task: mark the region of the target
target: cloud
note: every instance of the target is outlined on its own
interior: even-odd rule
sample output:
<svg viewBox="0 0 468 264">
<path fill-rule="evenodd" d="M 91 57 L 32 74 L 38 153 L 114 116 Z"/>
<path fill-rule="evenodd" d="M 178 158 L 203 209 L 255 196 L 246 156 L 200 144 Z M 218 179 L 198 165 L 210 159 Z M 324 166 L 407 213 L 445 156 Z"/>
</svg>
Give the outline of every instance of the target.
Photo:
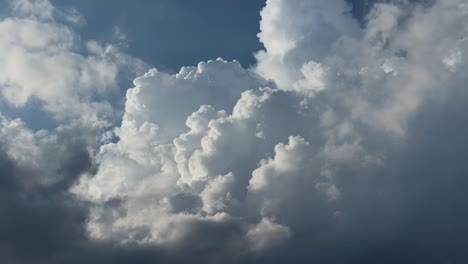
<svg viewBox="0 0 468 264">
<path fill-rule="evenodd" d="M 1 150 L 0 163 L 0 168 L 2 172 L 1 183 L 1 194 L 0 211 L 2 215 L 0 222 L 0 241 L 1 261 L 12 263 L 28 263 L 36 261 L 40 262 L 49 259 L 55 263 L 58 262 L 74 248 L 81 239 L 85 239 L 83 225 L 87 216 L 86 207 L 67 193 L 67 189 L 81 174 L 92 170 L 93 164 L 88 152 L 78 137 L 72 141 L 65 130 L 61 134 L 52 135 L 43 131 L 35 133 L 25 128 L 23 123 L 17 120 L 8 120 L 1 116 L 0 133 Z"/>
<path fill-rule="evenodd" d="M 14 1 L 10 1 L 10 4 L 14 12 L 20 15 L 27 16 L 33 16 L 37 17 L 41 19 L 49 19 L 49 20 L 53 19 L 54 12 L 56 12 L 55 8 L 49 1 L 43 0 L 34 1 L 24 0 L 16 0 Z"/>
<path fill-rule="evenodd" d="M 31 131 L 19 120 L 0 119 L 0 137 L 3 149 L 0 166 L 6 173 L 4 195 L 16 205 L 6 211 L 5 233 L 21 215 L 43 216 L 36 222 L 24 222 L 25 229 L 60 227 L 49 234 L 39 234 L 40 241 L 71 241 L 56 250 L 34 250 L 28 246 L 12 249 L 13 237 L 8 235 L 0 248 L 9 262 L 28 263 L 29 257 L 51 262 L 75 261 L 164 263 L 286 263 L 462 263 L 467 257 L 465 251 L 467 227 L 465 158 L 468 124 L 466 118 L 466 45 L 468 10 L 463 0 L 436 1 L 428 6 L 398 0 L 375 4 L 366 19 L 364 28 L 352 17 L 345 1 L 268 0 L 262 14 L 260 40 L 266 48 L 256 54 L 258 62 L 253 69 L 245 69 L 237 62 L 220 59 L 204 62 L 195 67 L 184 67 L 174 75 L 153 69 L 134 80 L 134 87 L 128 90 L 121 124 L 102 136 L 101 146 L 95 147 L 96 131 L 90 128 L 64 125 L 52 131 Z M 55 54 L 49 65 L 62 67 L 81 78 L 44 80 L 44 90 L 28 84 L 28 79 L 13 79 L 21 89 L 3 89 L 5 98 L 20 105 L 33 95 L 43 101 L 56 114 L 55 100 L 69 99 L 73 104 L 63 106 L 67 113 L 78 113 L 68 107 L 77 102 L 86 109 L 96 111 L 95 95 L 106 94 L 115 81 L 120 66 L 106 48 L 93 42 L 87 44 L 90 56 L 77 55 L 73 50 L 73 33 L 69 27 L 52 24 L 28 11 L 26 18 L 5 19 L 0 25 L 28 23 L 49 30 L 23 45 L 28 59 L 35 54 Z M 25 26 L 25 31 L 10 29 L 8 37 L 20 42 L 38 32 Z M 73 57 L 78 67 L 67 68 L 54 59 L 61 56 Z M 99 89 L 81 79 L 88 60 L 94 75 L 90 79 Z M 39 204 L 22 202 L 27 189 L 34 199 Z M 104 64 L 102 72 L 95 69 L 100 62 Z M 23 9 L 32 10 L 37 7 L 18 5 Z M 116 70 L 107 76 L 109 65 Z M 40 214 L 51 210 L 56 214 Z"/>
<path fill-rule="evenodd" d="M 340 0 L 306 1 L 297 0 L 291 1 L 281 0 L 271 1 L 266 2 L 265 8 L 261 11 L 260 32 L 258 36 L 265 47 L 265 51 L 261 51 L 256 54 L 258 64 L 255 70 L 266 78 L 273 80 L 283 89 L 288 90 L 292 89 L 294 82 L 301 78 L 300 70 L 304 63 L 312 60 L 317 61 L 334 53 L 340 43 L 349 39 L 358 38 L 362 33 L 358 21 L 352 18 L 350 11 L 351 7 L 344 1 Z"/>
<path fill-rule="evenodd" d="M 89 226 L 95 238 L 163 245 L 167 243 L 181 243 L 194 231 L 180 234 L 180 228 L 197 228 L 194 224 L 203 219 L 213 225 L 237 219 L 239 238 L 251 246 L 250 250 L 268 251 L 269 247 L 291 244 L 298 247 L 283 251 L 284 257 L 298 254 L 295 260 L 309 256 L 301 248 L 307 243 L 324 254 L 311 254 L 310 259 L 333 261 L 353 261 L 353 254 L 385 256 L 390 253 L 373 251 L 372 247 L 386 242 L 395 243 L 394 250 L 399 251 L 423 245 L 411 244 L 405 247 L 397 232 L 412 225 L 403 218 L 412 214 L 399 207 L 411 201 L 422 189 L 417 188 L 403 198 L 395 192 L 409 184 L 403 175 L 413 175 L 413 167 L 400 163 L 404 144 L 410 144 L 422 111 L 447 103 L 439 97 L 447 98 L 461 83 L 453 65 L 463 68 L 460 42 L 466 34 L 451 28 L 464 22 L 465 14 L 460 12 L 441 26 L 427 28 L 429 21 L 438 21 L 450 10 L 463 7 L 462 2 L 436 3 L 429 8 L 412 6 L 411 11 L 404 11 L 400 4 L 378 4 L 368 16 L 367 27 L 363 28 L 346 12 L 350 8 L 342 1 L 294 1 L 268 1 L 262 13 L 262 31 L 259 35 L 267 49 L 257 55 L 259 63 L 253 71 L 275 82 L 278 86 L 246 78 L 254 73 L 230 67 L 225 61 L 209 62 L 191 73 L 185 69 L 173 77 L 153 71 L 135 81 L 136 87 L 128 91 L 124 123 L 116 132 L 121 141 L 101 147 L 101 169 L 94 178 L 83 180 L 75 192 L 100 204 L 110 199 L 123 198 L 126 214 L 103 218 L 105 210 L 94 214 Z M 242 93 L 237 102 L 236 95 L 222 99 L 214 90 L 206 95 L 202 87 L 217 87 L 217 91 L 225 91 L 226 84 Z M 341 256 L 333 256 L 330 252 L 344 249 L 354 236 L 364 244 Z M 209 85 L 198 85 L 199 80 L 204 75 L 209 76 Z M 430 50 L 440 51 L 437 56 L 423 56 Z M 133 236 L 133 231 L 143 229 L 145 236 Z M 175 197 L 185 197 L 175 207 Z M 168 232 L 168 224 L 180 227 Z M 313 16 L 291 15 L 296 13 L 317 14 Z M 229 237 L 218 237 L 222 243 L 229 241 Z M 176 94 L 158 94 L 165 89 Z M 423 251 L 419 256 L 423 260 L 429 251 Z M 385 217 L 398 220 L 392 225 Z M 380 214 L 381 218 L 372 217 L 372 212 Z M 183 225 L 178 221 L 183 216 L 186 221 Z M 191 95 L 191 90 L 198 91 L 197 96 Z M 366 231 L 364 223 L 368 223 L 370 231 Z M 248 253 L 249 249 L 237 249 Z"/>
<path fill-rule="evenodd" d="M 51 113 L 59 120 L 72 119 L 83 119 L 84 123 L 99 125 L 112 121 L 112 106 L 105 99 L 118 92 L 117 87 L 118 75 L 126 69 L 133 68 L 137 69 L 142 67 L 143 63 L 121 52 L 115 47 L 111 45 L 102 45 L 94 41 L 87 42 L 85 47 L 81 46 L 78 36 L 74 31 L 72 25 L 66 25 L 71 21 L 77 21 L 76 15 L 72 12 L 58 12 L 49 1 L 11 0 L 13 16 L 3 18 L 0 22 L 0 34 L 3 36 L 0 41 L 0 47 L 3 51 L 0 61 L 0 91 L 6 101 L 11 105 L 17 107 L 23 107 L 29 100 L 38 99 L 43 105 L 44 109 Z M 79 51 L 85 49 L 83 53 Z"/>
<path fill-rule="evenodd" d="M 264 217 L 261 222 L 254 227 L 249 230 L 247 234 L 248 240 L 252 243 L 251 248 L 254 251 L 260 251 L 266 248 L 269 248 L 276 244 L 281 244 L 290 237 L 290 232 L 288 228 L 280 225 L 276 224 L 269 219 Z"/>
</svg>

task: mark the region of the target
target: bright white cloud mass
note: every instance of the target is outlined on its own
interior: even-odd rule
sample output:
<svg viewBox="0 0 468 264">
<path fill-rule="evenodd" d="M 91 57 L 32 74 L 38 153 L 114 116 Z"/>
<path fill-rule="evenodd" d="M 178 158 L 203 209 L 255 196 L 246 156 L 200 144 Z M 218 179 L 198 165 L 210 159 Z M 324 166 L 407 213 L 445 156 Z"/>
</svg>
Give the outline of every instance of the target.
<svg viewBox="0 0 468 264">
<path fill-rule="evenodd" d="M 13 107 L 23 108 L 32 100 L 60 123 L 57 128 L 34 131 L 25 122 L 2 115 L 0 119 L 1 162 L 0 197 L 0 261 L 7 263 L 464 263 L 468 257 L 465 248 L 468 242 L 468 165 L 467 161 L 468 5 L 465 0 L 437 0 L 430 2 L 393 0 L 374 4 L 363 25 L 351 15 L 349 3 L 343 0 L 267 0 L 261 15 L 259 39 L 266 49 L 255 54 L 257 64 L 246 70 L 236 61 L 226 61 L 220 58 L 182 69 L 174 74 L 151 69 L 133 81 L 134 87 L 127 90 L 124 109 L 115 101 L 120 76 L 139 73 L 148 66 L 142 60 L 134 58 L 113 45 L 80 39 L 76 31 L 84 19 L 75 11 L 58 10 L 47 0 L 13 0 L 10 14 L 0 20 L 0 100 Z"/>
</svg>

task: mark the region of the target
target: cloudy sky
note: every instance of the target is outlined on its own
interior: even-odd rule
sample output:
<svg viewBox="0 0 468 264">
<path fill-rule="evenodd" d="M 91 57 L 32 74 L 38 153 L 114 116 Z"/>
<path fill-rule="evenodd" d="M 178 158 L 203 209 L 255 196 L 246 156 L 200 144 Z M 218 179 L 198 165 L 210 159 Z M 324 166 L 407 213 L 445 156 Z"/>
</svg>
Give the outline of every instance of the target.
<svg viewBox="0 0 468 264">
<path fill-rule="evenodd" d="M 390 264 L 463 264 L 468 258 L 468 89 L 468 3 L 464 0 L 202 0 L 138 0 L 0 0 L 0 263 L 23 264 L 102 263 L 107 264 L 200 263 L 257 264 L 261 263 Z"/>
</svg>

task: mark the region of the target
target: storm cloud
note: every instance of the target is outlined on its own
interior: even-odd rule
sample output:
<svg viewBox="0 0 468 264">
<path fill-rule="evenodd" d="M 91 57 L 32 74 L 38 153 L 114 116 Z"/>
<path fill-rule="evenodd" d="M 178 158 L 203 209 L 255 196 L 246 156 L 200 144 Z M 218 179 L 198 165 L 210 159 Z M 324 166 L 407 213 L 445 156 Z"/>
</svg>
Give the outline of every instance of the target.
<svg viewBox="0 0 468 264">
<path fill-rule="evenodd" d="M 76 11 L 57 10 L 49 1 L 11 0 L 11 16 L 0 20 L 0 46 L 9 51 L 0 56 L 0 95 L 13 107 L 23 108 L 32 100 L 40 101 L 41 108 L 59 123 L 58 127 L 34 131 L 23 121 L 2 116 L 0 120 L 0 213 L 0 261 L 7 263 L 381 263 L 464 263 L 468 257 L 465 248 L 468 242 L 467 172 L 468 128 L 467 110 L 468 6 L 464 0 L 358 2 L 353 5 L 343 0 L 267 0 L 261 15 L 259 39 L 265 49 L 255 53 L 256 65 L 246 69 L 238 62 L 220 58 L 181 68 L 177 73 L 168 73 L 154 68 L 134 79 L 132 88 L 127 90 L 123 110 L 115 100 L 119 78 L 137 73 L 148 65 L 113 46 L 76 39 L 75 27 L 84 20 Z M 366 15 L 357 19 L 359 6 Z"/>
</svg>

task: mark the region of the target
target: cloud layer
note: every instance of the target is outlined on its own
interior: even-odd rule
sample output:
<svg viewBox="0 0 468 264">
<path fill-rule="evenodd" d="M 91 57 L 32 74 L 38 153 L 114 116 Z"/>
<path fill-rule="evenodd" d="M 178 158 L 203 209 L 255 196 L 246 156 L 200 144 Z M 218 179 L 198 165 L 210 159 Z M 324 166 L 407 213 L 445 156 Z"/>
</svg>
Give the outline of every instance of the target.
<svg viewBox="0 0 468 264">
<path fill-rule="evenodd" d="M 2 117 L 0 124 L 2 185 L 2 214 L 7 216 L 1 228 L 0 250 L 5 260 L 14 263 L 30 263 L 34 258 L 47 264 L 86 261 L 90 263 L 186 263 L 190 262 L 219 263 L 463 263 L 468 232 L 466 199 L 466 135 L 468 131 L 466 77 L 468 49 L 468 6 L 464 0 L 443 0 L 421 4 L 408 1 L 390 1 L 374 4 L 363 26 L 349 12 L 351 7 L 343 0 L 268 0 L 261 14 L 259 38 L 266 48 L 256 54 L 257 66 L 246 70 L 237 62 L 218 59 L 183 68 L 175 75 L 152 69 L 134 80 L 134 87 L 127 91 L 124 113 L 120 125 L 102 134 L 102 129 L 115 120 L 109 112 L 115 111 L 115 104 L 108 102 L 111 89 L 117 85 L 119 73 L 144 63 L 109 46 L 88 42 L 84 53 L 78 51 L 72 24 L 81 19 L 67 19 L 47 1 L 13 1 L 14 16 L 0 21 L 1 47 L 10 51 L 0 57 L 0 89 L 5 101 L 20 107 L 34 97 L 62 124 L 55 130 L 32 131 L 21 121 Z M 22 215 L 38 220 L 21 222 L 25 234 L 12 235 L 9 231 Z M 42 241 L 56 251 L 36 247 Z M 23 244 L 27 236 L 35 236 L 30 244 Z M 31 235 L 43 228 L 52 231 Z M 66 116 L 80 122 L 64 121 Z"/>
</svg>

